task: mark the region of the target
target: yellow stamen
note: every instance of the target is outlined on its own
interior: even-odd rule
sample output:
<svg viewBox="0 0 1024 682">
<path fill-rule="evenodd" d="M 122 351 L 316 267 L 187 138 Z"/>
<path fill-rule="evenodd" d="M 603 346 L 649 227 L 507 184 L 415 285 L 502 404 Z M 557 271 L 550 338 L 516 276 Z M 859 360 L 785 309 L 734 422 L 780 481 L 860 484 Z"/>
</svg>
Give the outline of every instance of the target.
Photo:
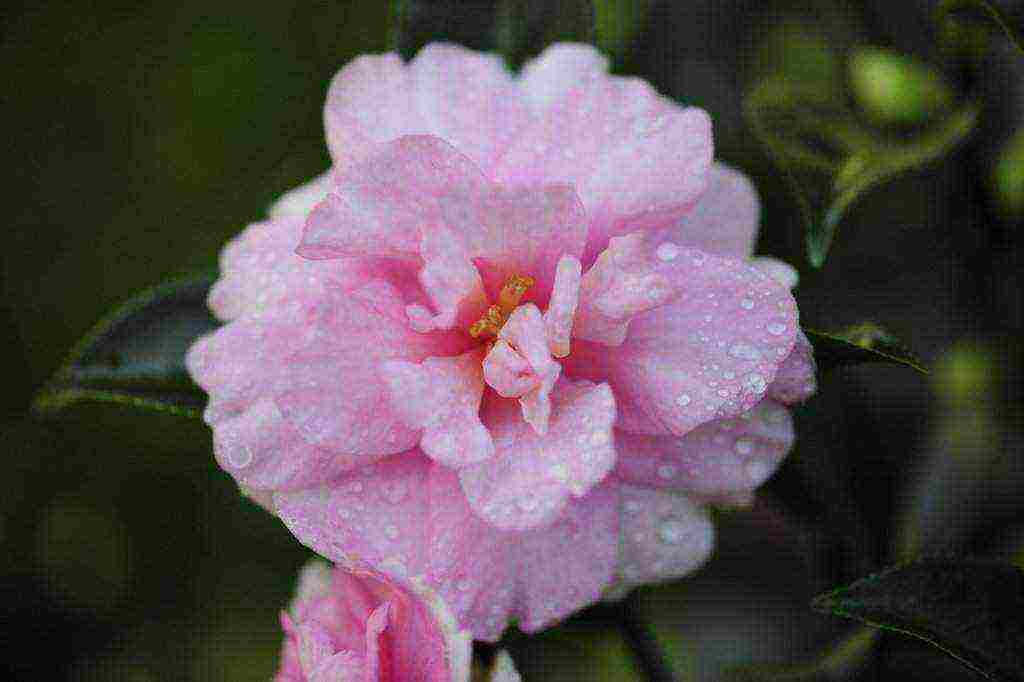
<svg viewBox="0 0 1024 682">
<path fill-rule="evenodd" d="M 498 304 L 490 306 L 481 318 L 472 324 L 469 329 L 470 335 L 474 338 L 485 336 L 497 336 L 510 315 L 519 304 L 523 296 L 536 280 L 528 276 L 513 275 L 504 284 L 499 294 Z"/>
<path fill-rule="evenodd" d="M 522 297 L 535 281 L 532 277 L 526 276 L 514 275 L 507 280 L 499 294 L 498 306 L 500 307 L 503 320 L 507 320 L 509 316 L 519 304 Z"/>
</svg>

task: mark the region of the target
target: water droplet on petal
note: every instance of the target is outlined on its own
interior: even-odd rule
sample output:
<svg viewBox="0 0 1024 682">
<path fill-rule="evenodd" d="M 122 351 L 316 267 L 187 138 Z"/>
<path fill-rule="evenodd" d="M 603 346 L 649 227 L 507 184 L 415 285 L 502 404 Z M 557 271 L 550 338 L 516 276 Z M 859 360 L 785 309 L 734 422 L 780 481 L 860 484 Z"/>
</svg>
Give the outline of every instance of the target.
<svg viewBox="0 0 1024 682">
<path fill-rule="evenodd" d="M 397 538 L 399 534 L 399 529 L 394 525 L 387 525 L 384 529 L 384 533 L 389 539 L 393 540 Z"/>
<path fill-rule="evenodd" d="M 657 534 L 661 542 L 672 545 L 681 543 L 687 537 L 687 525 L 680 520 L 675 518 L 669 518 L 661 521 L 658 525 Z"/>
<path fill-rule="evenodd" d="M 746 376 L 746 386 L 756 393 L 762 393 L 767 389 L 767 384 L 764 378 L 760 374 L 754 373 Z"/>
<path fill-rule="evenodd" d="M 656 254 L 659 259 L 665 262 L 669 262 L 676 258 L 679 252 L 677 245 L 671 242 L 663 242 L 656 250 Z"/>
<path fill-rule="evenodd" d="M 744 310 L 750 310 L 754 308 L 755 304 L 753 300 L 746 298 L 741 300 L 740 305 Z"/>
<path fill-rule="evenodd" d="M 676 399 L 676 404 L 681 407 L 685 407 L 691 403 L 691 397 L 687 394 L 680 394 Z"/>
<path fill-rule="evenodd" d="M 743 455 L 748 455 L 753 451 L 754 443 L 752 439 L 744 437 L 739 439 L 735 443 L 734 448 L 737 453 Z"/>
<path fill-rule="evenodd" d="M 782 323 L 778 322 L 774 322 L 767 325 L 767 330 L 770 334 L 778 336 L 783 334 L 786 330 L 786 325 Z"/>
<path fill-rule="evenodd" d="M 232 466 L 239 469 L 247 467 L 253 462 L 254 456 L 252 450 L 246 446 L 245 446 L 229 451 L 227 459 Z"/>
<path fill-rule="evenodd" d="M 745 343 L 737 343 L 732 346 L 729 352 L 734 357 L 747 360 L 757 360 L 761 358 L 761 353 L 757 348 Z"/>
<path fill-rule="evenodd" d="M 672 465 L 662 465 L 657 468 L 657 473 L 660 478 L 668 480 L 673 478 L 676 474 L 676 467 Z"/>
</svg>

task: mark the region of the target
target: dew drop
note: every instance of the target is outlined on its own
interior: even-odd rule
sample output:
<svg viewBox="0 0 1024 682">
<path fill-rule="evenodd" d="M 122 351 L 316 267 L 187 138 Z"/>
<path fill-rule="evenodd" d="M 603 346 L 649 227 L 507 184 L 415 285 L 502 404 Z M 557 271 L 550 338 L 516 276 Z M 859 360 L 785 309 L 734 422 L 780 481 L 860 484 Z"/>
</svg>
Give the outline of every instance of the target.
<svg viewBox="0 0 1024 682">
<path fill-rule="evenodd" d="M 657 468 L 657 473 L 660 478 L 668 480 L 673 478 L 676 474 L 677 470 L 675 466 L 671 465 L 662 465 Z"/>
<path fill-rule="evenodd" d="M 663 519 L 658 525 L 657 532 L 658 537 L 662 543 L 672 545 L 681 543 L 687 537 L 687 526 L 681 520 L 674 518 Z"/>
<path fill-rule="evenodd" d="M 734 448 L 737 453 L 743 455 L 748 455 L 753 451 L 754 443 L 750 438 L 739 438 L 735 443 Z"/>
<path fill-rule="evenodd" d="M 665 262 L 673 261 L 677 256 L 679 252 L 677 245 L 672 242 L 663 242 L 656 250 L 656 254 L 659 259 Z"/>
<path fill-rule="evenodd" d="M 778 336 L 783 334 L 786 329 L 786 325 L 782 323 L 778 322 L 774 322 L 767 325 L 767 330 L 770 334 Z"/>
<path fill-rule="evenodd" d="M 685 407 L 691 403 L 691 397 L 687 394 L 680 394 L 676 399 L 676 404 L 681 407 Z"/>
<path fill-rule="evenodd" d="M 625 507 L 626 511 L 632 513 L 638 513 L 641 509 L 641 504 L 634 500 L 630 500 L 625 503 Z"/>
<path fill-rule="evenodd" d="M 740 305 L 744 310 L 750 310 L 754 308 L 755 304 L 753 300 L 746 298 L 741 300 Z"/>
<path fill-rule="evenodd" d="M 734 357 L 747 360 L 757 360 L 761 358 L 761 354 L 759 350 L 748 344 L 744 343 L 735 343 L 732 347 L 729 352 Z"/>
<path fill-rule="evenodd" d="M 756 393 L 762 393 L 766 390 L 767 384 L 764 378 L 760 374 L 754 373 L 746 376 L 746 386 Z"/>
<path fill-rule="evenodd" d="M 384 529 L 384 533 L 386 537 L 392 540 L 396 539 L 399 534 L 399 529 L 394 525 L 387 525 Z"/>
<path fill-rule="evenodd" d="M 248 446 L 243 446 L 237 449 L 233 449 L 228 456 L 229 463 L 234 467 L 240 469 L 247 467 L 253 462 L 254 456 L 252 451 Z"/>
</svg>

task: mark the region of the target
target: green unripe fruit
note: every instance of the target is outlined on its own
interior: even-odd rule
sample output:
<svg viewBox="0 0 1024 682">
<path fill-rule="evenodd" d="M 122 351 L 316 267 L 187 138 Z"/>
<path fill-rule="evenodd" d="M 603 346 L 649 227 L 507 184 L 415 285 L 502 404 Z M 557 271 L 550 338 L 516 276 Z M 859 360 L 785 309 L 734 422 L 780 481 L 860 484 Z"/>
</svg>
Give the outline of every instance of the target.
<svg viewBox="0 0 1024 682">
<path fill-rule="evenodd" d="M 886 125 L 916 125 L 925 121 L 937 112 L 949 108 L 954 98 L 953 92 L 938 71 L 907 56 L 878 48 L 861 48 L 853 52 L 848 63 L 850 83 L 856 101 L 869 116 L 879 123 Z"/>
<path fill-rule="evenodd" d="M 1024 128 L 1022 128 L 1010 140 L 999 155 L 993 170 L 992 183 L 994 196 L 999 210 L 1009 217 L 1016 218 L 1024 216 Z"/>
</svg>

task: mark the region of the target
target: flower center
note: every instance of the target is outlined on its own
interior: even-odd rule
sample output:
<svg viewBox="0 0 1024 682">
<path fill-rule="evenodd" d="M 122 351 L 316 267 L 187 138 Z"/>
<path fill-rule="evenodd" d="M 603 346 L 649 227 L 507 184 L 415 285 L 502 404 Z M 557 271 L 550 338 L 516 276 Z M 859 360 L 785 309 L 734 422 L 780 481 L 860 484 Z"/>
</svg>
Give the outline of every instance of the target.
<svg viewBox="0 0 1024 682">
<path fill-rule="evenodd" d="M 497 304 L 489 307 L 482 317 L 470 326 L 469 333 L 474 338 L 493 336 L 496 337 L 511 314 L 519 304 L 523 296 L 535 281 L 531 276 L 513 275 L 505 283 L 500 291 Z"/>
</svg>

